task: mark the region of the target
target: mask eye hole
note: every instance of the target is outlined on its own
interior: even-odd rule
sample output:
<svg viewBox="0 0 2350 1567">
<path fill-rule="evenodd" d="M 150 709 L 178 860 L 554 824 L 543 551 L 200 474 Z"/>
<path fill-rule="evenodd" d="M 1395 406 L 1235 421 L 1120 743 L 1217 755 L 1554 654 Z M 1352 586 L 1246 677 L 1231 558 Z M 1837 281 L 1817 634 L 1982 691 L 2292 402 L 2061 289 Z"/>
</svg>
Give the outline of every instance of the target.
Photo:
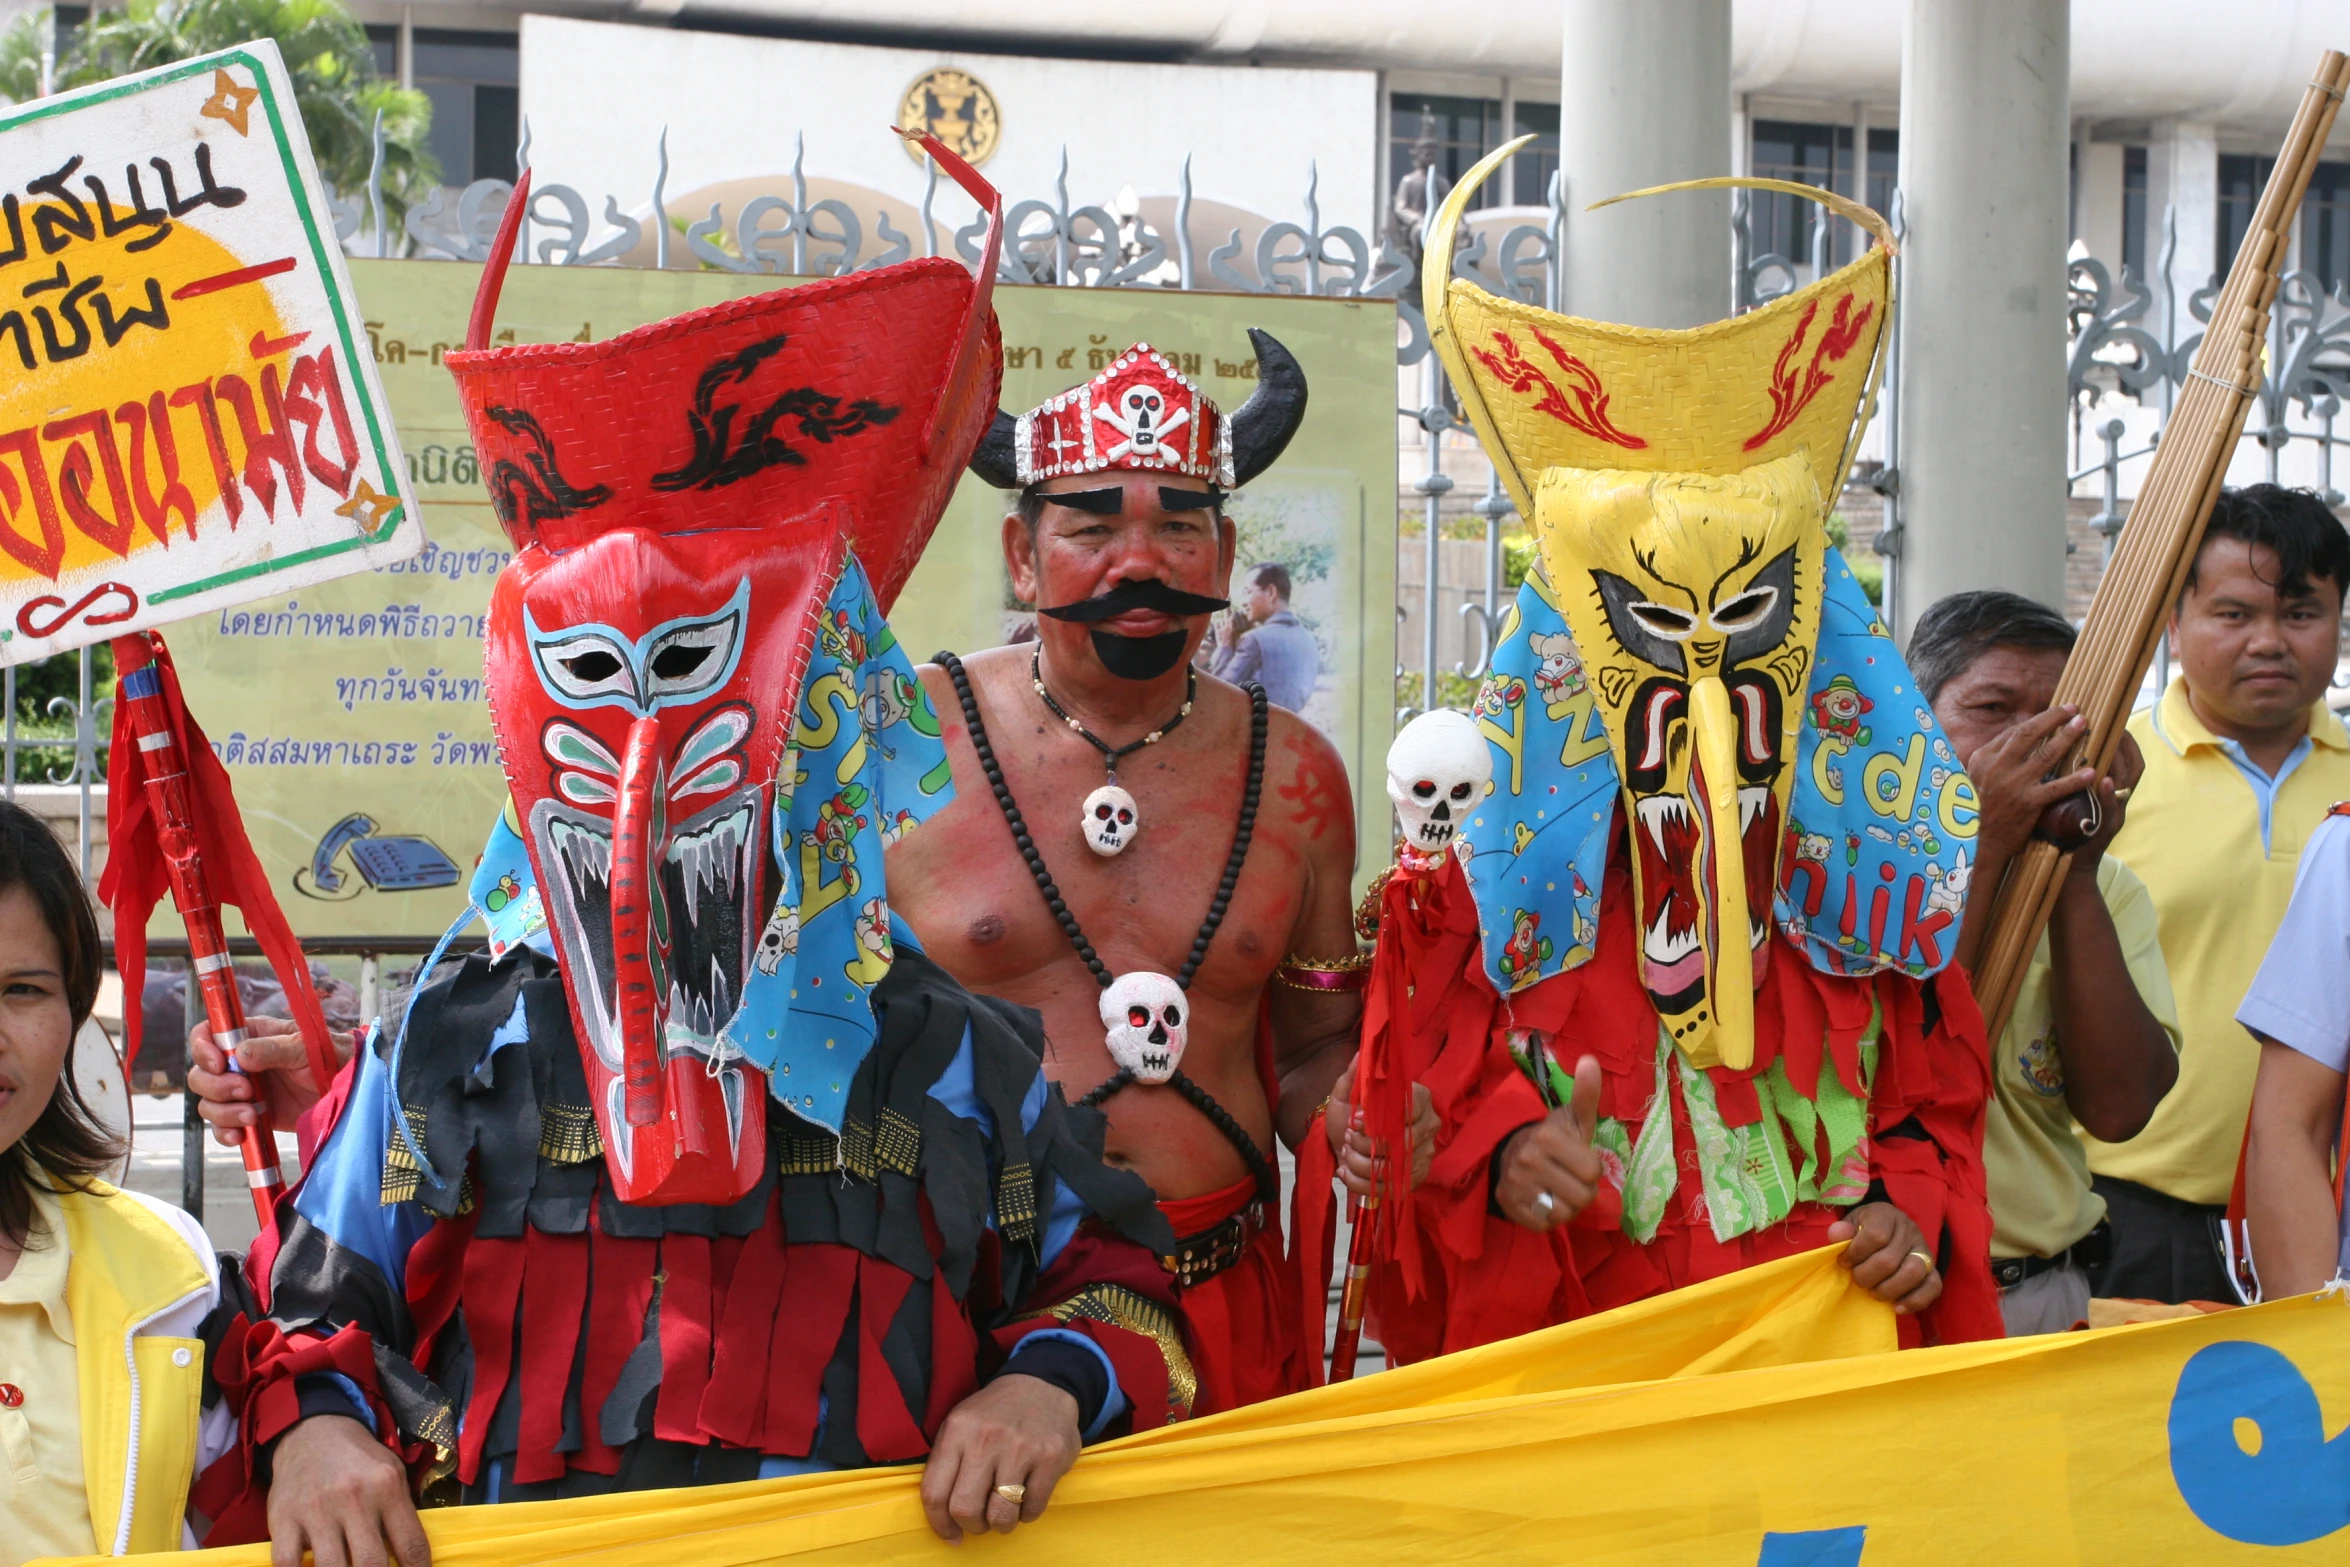
<svg viewBox="0 0 2350 1567">
<path fill-rule="evenodd" d="M 1417 781 L 1412 785 L 1411 792 L 1416 798 L 1424 800 L 1432 799 L 1437 792 L 1436 784 L 1431 780 L 1422 779 Z"/>
<path fill-rule="evenodd" d="M 614 696 L 633 701 L 634 680 L 622 647 L 600 631 L 582 630 L 542 642 L 536 650 L 540 676 L 549 691 L 559 699 L 583 702 Z"/>
<path fill-rule="evenodd" d="M 692 697 L 717 685 L 730 670 L 741 622 L 738 614 L 730 611 L 705 622 L 680 627 L 664 634 L 649 651 L 647 666 L 649 694 L 656 697 Z"/>
<path fill-rule="evenodd" d="M 566 671 L 583 684 L 597 684 L 610 679 L 622 669 L 620 659 L 607 651 L 592 649 L 558 661 Z"/>
<path fill-rule="evenodd" d="M 1641 601 L 1628 606 L 1631 614 L 1650 634 L 1670 640 L 1683 640 L 1690 636 L 1696 625 L 1695 617 L 1685 610 L 1649 601 Z"/>
<path fill-rule="evenodd" d="M 1094 814 L 1098 820 L 1108 821 L 1111 817 L 1113 811 L 1107 803 L 1096 806 Z"/>
<path fill-rule="evenodd" d="M 654 656 L 650 666 L 653 674 L 662 680 L 681 680 L 691 675 L 706 663 L 712 650 L 705 646 L 695 646 L 682 643 L 671 643 Z"/>
<path fill-rule="evenodd" d="M 1775 607 L 1778 596 L 1777 587 L 1756 587 L 1737 594 L 1714 610 L 1711 616 L 1712 624 L 1721 631 L 1735 633 L 1753 628 L 1769 617 Z"/>
<path fill-rule="evenodd" d="M 1182 1014 L 1178 1007 L 1170 1005 L 1162 1012 L 1162 1020 L 1166 1026 L 1172 1028 L 1182 1026 Z"/>
<path fill-rule="evenodd" d="M 1130 823 L 1133 819 L 1133 812 L 1122 808 L 1117 813 L 1118 821 L 1122 824 Z"/>
<path fill-rule="evenodd" d="M 1147 1027 L 1152 1019 L 1149 1008 L 1139 1005 L 1129 1006 L 1128 1012 L 1129 1026 L 1136 1028 Z"/>
<path fill-rule="evenodd" d="M 1450 797 L 1454 802 L 1465 802 L 1470 796 L 1473 786 L 1471 782 L 1464 781 L 1451 788 Z"/>
</svg>

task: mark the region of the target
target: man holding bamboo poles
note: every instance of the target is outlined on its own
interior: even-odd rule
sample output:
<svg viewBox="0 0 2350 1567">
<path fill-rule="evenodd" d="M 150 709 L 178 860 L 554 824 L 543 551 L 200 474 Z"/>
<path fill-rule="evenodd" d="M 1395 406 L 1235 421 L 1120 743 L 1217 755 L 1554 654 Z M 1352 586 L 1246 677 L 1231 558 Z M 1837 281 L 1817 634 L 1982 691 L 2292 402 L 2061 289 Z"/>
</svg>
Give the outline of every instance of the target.
<svg viewBox="0 0 2350 1567">
<path fill-rule="evenodd" d="M 2011 592 L 1979 591 L 1947 596 L 1919 618 L 1906 658 L 1981 800 L 1971 880 L 1994 887 L 2052 806 L 2088 787 L 2096 789 L 2099 822 L 2074 851 L 2052 915 L 1993 1050 L 1994 1095 L 1986 1123 L 1984 1157 L 1993 1218 L 1992 1267 L 2009 1336 L 2064 1331 L 2087 1315 L 2093 1275 L 2111 1241 L 2075 1123 L 2115 1142 L 2137 1135 L 2177 1077 L 2177 1018 L 2150 897 L 2136 875 L 2107 852 L 2143 764 L 2136 746 L 2125 737 L 2110 775 L 2051 767 L 2084 726 L 2078 710 L 2052 700 L 2077 634 L 2060 613 Z M 1970 900 L 1957 945 L 1959 961 L 1972 969 L 1979 961 L 1990 900 Z"/>
<path fill-rule="evenodd" d="M 2222 492 L 2168 625 L 2177 671 L 2159 702 L 2129 722 L 2146 767 L 2111 850 L 2151 892 L 2181 1023 L 2179 1083 L 2140 1134 L 2125 1144 L 2089 1140 L 2089 1163 L 2113 1226 L 2113 1257 L 2098 1294 L 2170 1302 L 2235 1299 L 2219 1236 L 2244 1134 L 2260 1048 L 2234 1018 L 2290 899 L 2302 848 L 2332 803 L 2350 796 L 2350 735 L 2321 701 L 2336 666 L 2344 584 L 2350 581 L 2350 536 L 2316 496 L 2265 484 Z"/>
</svg>

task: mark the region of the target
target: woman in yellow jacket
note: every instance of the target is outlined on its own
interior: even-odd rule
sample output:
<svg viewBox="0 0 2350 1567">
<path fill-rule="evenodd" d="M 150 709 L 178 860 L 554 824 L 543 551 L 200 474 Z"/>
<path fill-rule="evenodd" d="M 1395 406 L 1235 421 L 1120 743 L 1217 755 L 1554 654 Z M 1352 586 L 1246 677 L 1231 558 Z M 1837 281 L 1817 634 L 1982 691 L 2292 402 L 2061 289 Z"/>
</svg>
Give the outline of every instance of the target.
<svg viewBox="0 0 2350 1567">
<path fill-rule="evenodd" d="M 101 967 L 100 937 L 85 891 L 59 844 L 37 817 L 0 801 L 0 1567 L 48 1556 L 167 1551 L 195 1544 L 186 1509 L 191 1480 L 234 1436 L 225 1402 L 205 1411 L 203 1323 L 221 1299 L 218 1260 L 200 1225 L 183 1212 L 97 1179 L 124 1151 L 91 1114 L 69 1071 L 73 1040 L 95 1003 Z"/>
</svg>

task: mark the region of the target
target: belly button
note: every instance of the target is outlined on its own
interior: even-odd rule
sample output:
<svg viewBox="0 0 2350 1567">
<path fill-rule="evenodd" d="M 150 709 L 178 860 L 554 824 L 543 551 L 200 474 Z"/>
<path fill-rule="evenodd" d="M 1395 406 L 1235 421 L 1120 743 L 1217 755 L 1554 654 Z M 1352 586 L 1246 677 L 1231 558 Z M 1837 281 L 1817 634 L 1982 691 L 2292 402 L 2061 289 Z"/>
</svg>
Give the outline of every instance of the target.
<svg viewBox="0 0 2350 1567">
<path fill-rule="evenodd" d="M 968 939 L 974 945 L 989 945 L 1001 940 L 1006 930 L 1005 921 L 998 915 L 986 914 L 972 921 L 967 930 Z"/>
</svg>

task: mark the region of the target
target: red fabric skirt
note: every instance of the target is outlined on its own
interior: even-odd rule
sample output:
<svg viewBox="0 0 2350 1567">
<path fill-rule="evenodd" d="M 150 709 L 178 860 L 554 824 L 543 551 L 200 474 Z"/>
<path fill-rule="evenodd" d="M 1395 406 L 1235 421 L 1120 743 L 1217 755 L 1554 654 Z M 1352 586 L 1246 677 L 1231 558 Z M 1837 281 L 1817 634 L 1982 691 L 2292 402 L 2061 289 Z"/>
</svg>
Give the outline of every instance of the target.
<svg viewBox="0 0 2350 1567">
<path fill-rule="evenodd" d="M 1285 1261 L 1278 1214 L 1268 1210 L 1266 1226 L 1236 1262 L 1180 1295 L 1187 1341 L 1200 1381 L 1194 1416 L 1210 1414 L 1303 1390 L 1319 1383 L 1320 1345 L 1303 1343 L 1295 1274 Z M 1254 1181 L 1246 1179 L 1218 1191 L 1158 1205 L 1179 1237 L 1194 1236 L 1244 1210 L 1256 1197 Z"/>
</svg>

